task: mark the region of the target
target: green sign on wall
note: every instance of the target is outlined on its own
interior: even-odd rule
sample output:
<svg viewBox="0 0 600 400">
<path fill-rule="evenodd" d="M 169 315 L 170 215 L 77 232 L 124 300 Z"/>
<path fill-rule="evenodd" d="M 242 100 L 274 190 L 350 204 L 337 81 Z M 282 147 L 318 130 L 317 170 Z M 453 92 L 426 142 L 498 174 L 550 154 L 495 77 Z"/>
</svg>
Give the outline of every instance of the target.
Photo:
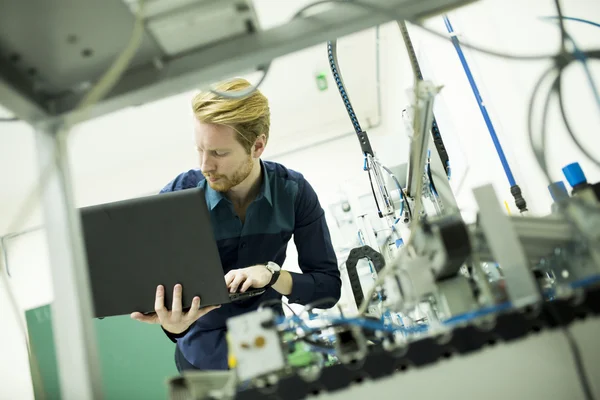
<svg viewBox="0 0 600 400">
<path fill-rule="evenodd" d="M 95 330 L 99 355 L 104 399 L 109 400 L 131 399 L 160 400 L 167 399 L 167 380 L 178 374 L 174 361 L 175 346 L 164 334 L 158 325 L 147 325 L 133 320 L 128 316 L 117 316 L 94 321 Z M 51 319 L 51 309 L 48 305 L 26 311 L 26 318 L 32 349 L 38 361 L 45 397 L 36 392 L 36 399 L 57 400 L 61 399 Z"/>
</svg>

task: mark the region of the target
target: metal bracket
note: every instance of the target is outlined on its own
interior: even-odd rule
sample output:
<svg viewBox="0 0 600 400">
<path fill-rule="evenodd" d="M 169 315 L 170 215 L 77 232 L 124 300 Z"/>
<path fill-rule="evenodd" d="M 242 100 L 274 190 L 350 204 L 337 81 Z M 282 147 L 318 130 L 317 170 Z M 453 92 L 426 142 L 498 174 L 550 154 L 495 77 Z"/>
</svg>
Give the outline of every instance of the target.
<svg viewBox="0 0 600 400">
<path fill-rule="evenodd" d="M 487 185 L 474 189 L 474 195 L 479 207 L 479 224 L 484 232 L 487 243 L 495 259 L 501 266 L 505 277 L 508 294 L 514 306 L 519 307 L 532 304 L 541 301 L 541 296 L 530 267 L 528 259 L 519 239 L 517 233 L 508 216 L 504 214 L 492 185 Z"/>
</svg>

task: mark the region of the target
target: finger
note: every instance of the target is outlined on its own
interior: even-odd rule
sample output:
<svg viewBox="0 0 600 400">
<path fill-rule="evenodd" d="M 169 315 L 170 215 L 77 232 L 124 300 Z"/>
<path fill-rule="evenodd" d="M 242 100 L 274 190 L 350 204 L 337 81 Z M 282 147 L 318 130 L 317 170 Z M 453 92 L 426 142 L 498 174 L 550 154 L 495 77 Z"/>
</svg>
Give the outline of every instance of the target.
<svg viewBox="0 0 600 400">
<path fill-rule="evenodd" d="M 255 281 L 252 277 L 248 277 L 244 282 L 242 286 L 241 287 L 240 292 L 244 292 L 254 285 Z"/>
<path fill-rule="evenodd" d="M 226 286 L 230 287 L 229 286 L 231 282 L 232 282 L 236 275 L 236 270 L 231 270 L 225 276 L 225 278 Z"/>
<path fill-rule="evenodd" d="M 235 293 L 242 282 L 246 280 L 247 277 L 243 273 L 239 272 L 241 273 L 236 274 L 236 276 L 229 286 L 230 287 L 230 291 L 231 293 Z"/>
<path fill-rule="evenodd" d="M 195 296 L 192 301 L 192 303 L 190 309 L 186 314 L 184 318 L 191 322 L 195 321 L 200 315 L 200 309 L 199 311 L 200 303 L 200 298 L 197 296 Z"/>
<path fill-rule="evenodd" d="M 164 296 L 164 288 L 161 284 L 157 288 L 156 292 L 155 303 L 155 310 L 157 314 L 157 316 L 159 320 L 163 320 L 166 316 L 167 312 L 165 305 Z"/>
<path fill-rule="evenodd" d="M 139 312 L 135 312 L 130 315 L 132 319 L 142 322 L 155 324 L 159 322 L 158 319 L 157 314 L 154 313 L 146 315 Z"/>
<path fill-rule="evenodd" d="M 182 311 L 182 285 L 178 284 L 176 284 L 173 291 L 172 310 L 172 316 L 176 318 L 180 318 Z"/>
</svg>

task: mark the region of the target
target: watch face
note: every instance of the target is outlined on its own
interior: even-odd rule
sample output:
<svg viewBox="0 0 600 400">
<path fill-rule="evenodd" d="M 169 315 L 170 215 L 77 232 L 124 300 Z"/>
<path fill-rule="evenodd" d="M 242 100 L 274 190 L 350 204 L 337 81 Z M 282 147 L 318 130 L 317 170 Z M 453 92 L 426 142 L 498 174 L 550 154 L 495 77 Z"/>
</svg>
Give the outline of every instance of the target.
<svg viewBox="0 0 600 400">
<path fill-rule="evenodd" d="M 267 268 L 273 273 L 280 270 L 280 268 L 276 263 L 270 262 L 267 264 Z"/>
</svg>

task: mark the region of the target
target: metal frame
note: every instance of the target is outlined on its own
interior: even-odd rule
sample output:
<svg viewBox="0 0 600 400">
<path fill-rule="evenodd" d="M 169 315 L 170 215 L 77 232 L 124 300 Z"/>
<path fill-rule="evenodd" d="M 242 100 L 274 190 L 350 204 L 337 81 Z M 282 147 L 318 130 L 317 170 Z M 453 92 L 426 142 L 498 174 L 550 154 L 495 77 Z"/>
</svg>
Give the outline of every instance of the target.
<svg viewBox="0 0 600 400">
<path fill-rule="evenodd" d="M 479 220 L 488 245 L 491 250 L 495 260 L 502 266 L 505 275 L 506 285 L 510 299 L 515 307 L 530 305 L 541 301 L 541 296 L 530 268 L 529 261 L 509 217 L 505 215 L 500 207 L 500 203 L 492 185 L 487 185 L 473 189 L 473 193 L 479 207 Z"/>
<path fill-rule="evenodd" d="M 101 397 L 101 381 L 92 311 L 93 307 L 90 292 L 90 285 L 79 216 L 74 201 L 67 158 L 67 144 L 58 133 L 60 127 L 56 121 L 36 124 L 36 137 L 39 159 L 39 165 L 49 171 L 42 196 L 42 204 L 45 217 L 54 292 L 53 313 L 52 324 L 59 371 L 61 394 L 64 399 L 95 399 Z"/>
<path fill-rule="evenodd" d="M 295 19 L 284 25 L 227 40 L 166 61 L 161 54 L 157 54 L 158 61 L 128 71 L 108 97 L 94 106 L 87 115 L 90 119 L 110 113 L 126 107 L 145 103 L 186 91 L 193 87 L 208 84 L 222 78 L 264 65 L 274 59 L 324 42 L 330 39 L 345 36 L 401 17 L 407 20 L 418 20 L 448 9 L 454 8 L 475 0 L 368 0 L 375 7 L 390 10 L 390 13 L 375 12 L 366 8 L 349 4 L 338 4 L 332 9 L 307 17 Z M 25 93 L 11 84 L 13 80 L 5 73 L 0 73 L 0 89 L 9 96 L 1 95 L 1 102 L 20 118 L 29 121 L 42 119 L 52 111 L 56 115 L 65 115 L 71 113 L 84 93 L 67 94 L 44 104 L 31 93 Z"/>
<path fill-rule="evenodd" d="M 92 325 L 91 300 L 79 218 L 74 203 L 66 152 L 66 145 L 57 133 L 60 126 L 77 105 L 84 93 L 72 93 L 72 87 L 62 88 L 66 94 L 57 98 L 48 99 L 35 91 L 35 78 L 19 75 L 15 69 L 0 62 L 0 103 L 21 119 L 35 126 L 41 170 L 52 166 L 47 186 L 43 193 L 43 203 L 48 235 L 55 299 L 53 305 L 53 322 L 62 394 L 65 399 L 88 400 L 102 397 L 96 345 Z M 394 10 L 388 13 L 380 13 L 350 4 L 336 7 L 305 18 L 299 18 L 279 27 L 234 38 L 167 60 L 159 53 L 148 65 L 136 66 L 127 71 L 118 84 L 106 98 L 93 106 L 86 115 L 89 120 L 124 108 L 157 100 L 266 64 L 275 58 L 315 45 L 396 19 L 417 20 L 474 1 L 470 0 L 368 0 L 376 7 Z M 46 50 L 53 51 L 58 44 L 52 42 L 52 33 L 59 27 L 53 24 L 45 24 L 48 35 L 38 34 L 38 45 L 47 45 Z M 3 6 L 3 18 L 21 20 L 10 13 L 13 8 Z M 73 5 L 57 0 L 52 0 L 53 4 L 45 6 L 59 8 Z M 95 82 L 97 76 L 90 73 L 81 83 Z M 97 16 L 88 13 L 87 17 L 96 19 L 88 23 L 97 23 Z M 15 53 L 27 49 L 4 49 Z M 77 23 L 86 26 L 86 21 L 77 18 Z M 0 38 L 0 43 L 5 43 L 7 38 Z"/>
</svg>

